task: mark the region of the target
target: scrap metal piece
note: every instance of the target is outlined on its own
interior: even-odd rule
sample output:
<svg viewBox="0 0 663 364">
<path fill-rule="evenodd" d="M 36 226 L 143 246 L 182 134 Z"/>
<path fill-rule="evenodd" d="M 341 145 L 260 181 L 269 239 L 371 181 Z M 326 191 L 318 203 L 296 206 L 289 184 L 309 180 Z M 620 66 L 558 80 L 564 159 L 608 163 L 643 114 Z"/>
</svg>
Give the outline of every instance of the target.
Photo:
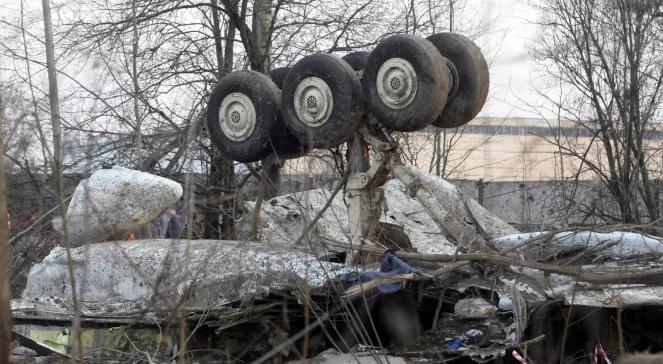
<svg viewBox="0 0 663 364">
<path fill-rule="evenodd" d="M 522 341 L 528 324 L 528 312 L 527 303 L 522 295 L 518 289 L 516 285 L 514 285 L 511 290 L 511 296 L 513 308 L 513 312 L 515 328 L 515 341 L 518 342 Z"/>
<path fill-rule="evenodd" d="M 293 247 L 259 242 L 208 240 L 186 240 L 176 241 L 156 239 L 108 242 L 83 246 L 71 250 L 78 294 L 85 298 L 82 308 L 85 314 L 112 310 L 117 315 L 123 312 L 141 310 L 161 311 L 171 309 L 174 303 L 186 301 L 186 308 L 214 308 L 247 298 L 265 296 L 275 291 L 294 289 L 304 286 L 321 287 L 328 278 L 359 269 L 340 264 L 319 261 L 314 254 Z M 20 307 L 24 310 L 30 305 L 34 306 L 49 297 L 57 297 L 63 304 L 50 304 L 52 312 L 71 312 L 71 305 L 65 304 L 72 298 L 68 272 L 69 262 L 63 248 L 56 248 L 40 263 L 34 266 L 30 272 Z"/>
<path fill-rule="evenodd" d="M 32 350 L 39 356 L 46 356 L 55 355 L 59 357 L 62 357 L 71 359 L 71 355 L 70 355 L 65 352 L 60 351 L 52 347 L 39 342 L 12 329 L 12 338 L 22 346 L 28 348 Z"/>
<path fill-rule="evenodd" d="M 455 314 L 462 318 L 476 319 L 477 318 L 485 318 L 494 317 L 497 312 L 497 307 L 491 304 L 482 298 L 467 298 L 459 300 L 455 305 L 454 310 Z"/>
</svg>

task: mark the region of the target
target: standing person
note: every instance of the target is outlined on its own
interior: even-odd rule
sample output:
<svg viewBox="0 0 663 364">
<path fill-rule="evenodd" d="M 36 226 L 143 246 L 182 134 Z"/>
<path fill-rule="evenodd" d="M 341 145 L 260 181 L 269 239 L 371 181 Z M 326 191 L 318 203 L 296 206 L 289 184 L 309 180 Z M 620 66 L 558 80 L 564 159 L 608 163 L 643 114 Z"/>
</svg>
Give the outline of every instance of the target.
<svg viewBox="0 0 663 364">
<path fill-rule="evenodd" d="M 166 214 L 168 218 L 168 223 L 165 238 L 168 239 L 179 239 L 181 236 L 182 229 L 180 220 L 174 208 L 170 208 L 166 210 Z"/>
</svg>

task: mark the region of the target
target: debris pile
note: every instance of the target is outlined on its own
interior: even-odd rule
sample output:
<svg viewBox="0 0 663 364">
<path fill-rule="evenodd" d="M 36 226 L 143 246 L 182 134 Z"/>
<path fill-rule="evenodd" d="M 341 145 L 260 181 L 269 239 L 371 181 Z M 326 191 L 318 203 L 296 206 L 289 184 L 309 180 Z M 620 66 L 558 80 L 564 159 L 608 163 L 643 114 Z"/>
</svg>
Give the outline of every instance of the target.
<svg viewBox="0 0 663 364">
<path fill-rule="evenodd" d="M 425 184 L 435 196 L 422 199 L 414 196 L 417 186 L 413 180 L 408 186 L 398 179 L 389 180 L 383 187 L 383 213 L 378 217 L 381 223 L 395 225 L 403 229 L 417 252 L 426 253 L 455 254 L 458 247 L 449 238 L 453 239 L 455 234 L 461 234 L 467 229 L 468 235 L 462 238 L 463 242 L 470 241 L 476 235 L 495 237 L 519 233 L 520 232 L 486 210 L 474 200 L 463 196 L 459 188 L 441 179 L 432 177 L 413 168 L 408 171 L 408 175 L 417 180 L 428 179 Z M 276 197 L 261 205 L 260 220 L 263 239 L 273 243 L 289 245 L 307 230 L 307 238 L 302 243 L 322 244 L 331 243 L 349 245 L 348 208 L 342 194 L 338 194 L 327 204 L 332 192 L 322 189 L 315 189 Z M 247 239 L 250 235 L 250 231 L 252 214 L 246 214 L 240 226 L 240 237 Z M 255 202 L 249 201 L 246 205 L 246 211 L 252 211 L 255 207 Z M 314 219 L 320 210 L 324 211 L 318 220 Z"/>
<path fill-rule="evenodd" d="M 91 338 L 83 344 L 89 357 L 134 360 L 206 359 L 239 362 L 284 362 L 310 358 L 315 362 L 478 362 L 553 363 L 613 359 L 629 351 L 662 351 L 663 287 L 663 239 L 635 231 L 605 229 L 521 233 L 493 215 L 444 180 L 409 167 L 393 173 L 399 178 L 386 183 L 379 229 L 400 231 L 397 245 L 369 239 L 362 245 L 349 244 L 347 206 L 339 195 L 329 202 L 330 191 L 319 189 L 277 197 L 262 204 L 260 215 L 260 241 L 160 240 L 113 241 L 73 248 L 71 261 L 60 247 L 32 269 L 22 299 L 13 302 L 17 339 L 36 354 L 71 355 L 74 337 L 62 334 L 76 314 L 68 269 L 73 269 L 80 304 L 79 311 L 84 334 Z M 358 252 L 368 257 L 362 266 L 346 264 L 348 256 Z"/>
</svg>

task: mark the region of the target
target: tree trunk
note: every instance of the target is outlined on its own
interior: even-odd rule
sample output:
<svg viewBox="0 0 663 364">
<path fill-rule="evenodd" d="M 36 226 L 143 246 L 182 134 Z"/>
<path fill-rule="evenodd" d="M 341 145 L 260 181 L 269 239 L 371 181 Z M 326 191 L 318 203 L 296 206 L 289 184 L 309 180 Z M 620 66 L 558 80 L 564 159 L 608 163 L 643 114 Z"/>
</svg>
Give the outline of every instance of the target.
<svg viewBox="0 0 663 364">
<path fill-rule="evenodd" d="M 264 195 L 266 199 L 270 199 L 274 197 L 278 196 L 280 190 L 281 178 L 281 169 L 283 165 L 281 161 L 277 160 L 274 155 L 271 155 L 262 160 L 262 172 L 265 176 L 266 182 Z"/>
<path fill-rule="evenodd" d="M 204 236 L 208 239 L 234 239 L 235 235 L 234 230 L 234 208 L 232 199 L 224 199 L 220 206 L 218 202 L 224 194 L 233 194 L 235 190 L 235 179 L 233 162 L 219 153 L 216 148 L 212 148 L 212 152 L 210 166 L 210 172 L 207 185 L 207 210 L 205 214 L 205 223 Z"/>
<path fill-rule="evenodd" d="M 236 28 L 229 23 L 227 27 L 225 48 L 224 67 L 225 74 L 229 73 L 232 71 L 234 63 L 234 53 L 233 55 L 234 47 L 234 41 L 236 34 Z"/>
<path fill-rule="evenodd" d="M 49 0 L 42 0 L 44 21 L 45 43 L 47 59 L 47 68 L 49 87 L 49 95 L 51 119 L 53 138 L 53 174 L 57 200 L 59 204 L 59 209 L 63 223 L 64 244 L 66 252 L 69 272 L 70 283 L 72 291 L 72 299 L 75 315 L 72 323 L 74 340 L 77 359 L 82 362 L 83 357 L 82 340 L 80 326 L 80 309 L 76 287 L 73 264 L 73 260 L 71 254 L 67 228 L 66 210 L 64 202 L 62 176 L 63 162 L 62 139 L 62 134 L 60 122 L 59 101 L 57 79 L 57 73 L 55 65 L 54 46 L 52 31 L 51 13 Z"/>
<path fill-rule="evenodd" d="M 266 74 L 268 74 L 270 70 L 271 33 L 270 28 L 272 20 L 272 0 L 254 0 L 254 9 L 252 27 L 253 42 L 254 48 L 253 52 L 255 56 L 252 62 L 252 68 L 257 71 Z"/>
<path fill-rule="evenodd" d="M 235 178 L 233 161 L 220 154 L 216 148 L 212 148 L 210 159 L 210 173 L 208 178 L 206 195 L 207 199 L 206 207 L 204 236 L 208 239 L 235 239 L 234 224 L 234 205 L 233 200 L 218 198 L 226 194 L 232 194 L 235 190 Z M 217 76 L 219 80 L 232 70 L 232 60 L 234 28 L 230 25 L 226 42 L 226 52 L 224 57 L 219 14 L 217 8 L 217 0 L 211 0 L 212 7 L 213 31 L 217 64 Z M 223 200 L 221 206 L 217 205 L 219 200 Z"/>
<path fill-rule="evenodd" d="M 273 15 L 272 8 L 272 0 L 255 0 L 252 26 L 252 30 L 254 50 L 255 57 L 252 63 L 252 68 L 257 71 L 269 75 L 271 63 L 270 57 L 271 45 L 271 31 L 270 29 Z M 281 177 L 281 173 L 282 163 L 276 158 L 270 156 L 262 160 L 262 172 L 266 180 L 263 185 L 267 189 L 260 195 L 267 199 L 278 196 Z"/>
<path fill-rule="evenodd" d="M 137 63 L 138 57 L 138 31 L 136 3 L 137 0 L 132 0 L 132 7 L 133 34 L 132 45 L 132 70 L 133 92 L 133 108 L 135 120 L 135 139 L 136 159 L 136 167 L 141 169 L 142 163 L 142 126 L 141 128 L 142 120 L 139 110 L 139 99 L 140 89 L 138 79 Z"/>
<path fill-rule="evenodd" d="M 12 319 L 10 305 L 11 292 L 10 287 L 10 268 L 9 270 L 10 258 L 8 240 L 8 224 L 6 202 L 6 184 L 4 160 L 4 152 L 0 156 L 0 364 L 8 364 L 10 359 L 10 344 L 12 340 L 11 327 L 12 329 Z M 0 130 L 4 130 L 4 109 L 1 96 L 0 97 Z M 0 132 L 0 150 L 4 151 L 4 140 L 3 132 Z"/>
</svg>

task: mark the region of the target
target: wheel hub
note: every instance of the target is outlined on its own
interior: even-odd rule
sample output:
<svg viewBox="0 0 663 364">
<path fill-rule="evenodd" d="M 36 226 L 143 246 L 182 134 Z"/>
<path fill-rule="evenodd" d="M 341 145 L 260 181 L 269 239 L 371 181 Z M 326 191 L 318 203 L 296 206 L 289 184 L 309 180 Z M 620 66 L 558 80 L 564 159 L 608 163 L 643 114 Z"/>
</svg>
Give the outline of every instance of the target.
<svg viewBox="0 0 663 364">
<path fill-rule="evenodd" d="M 250 98 L 243 94 L 238 92 L 234 92 L 226 96 L 221 103 L 219 115 L 219 122 L 223 133 L 232 140 L 237 141 L 244 141 L 253 133 L 256 123 L 256 115 L 255 108 Z"/>
<path fill-rule="evenodd" d="M 322 125 L 328 120 L 332 110 L 333 104 L 333 98 L 331 90 L 325 81 L 316 77 L 308 77 L 300 82 L 295 91 L 294 96 L 294 103 L 295 111 L 300 121 L 309 126 L 316 127 Z"/>
<path fill-rule="evenodd" d="M 413 100 L 417 92 L 417 78 L 415 70 L 409 62 L 404 59 L 398 58 L 391 58 L 382 64 L 378 72 L 377 81 L 377 89 L 379 97 L 385 104 L 394 109 L 401 109 L 407 107 Z"/>
<path fill-rule="evenodd" d="M 449 91 L 447 104 L 456 96 L 459 88 L 459 76 L 458 71 L 454 64 L 449 59 L 445 58 L 447 69 L 448 69 L 451 81 L 451 86 Z"/>
</svg>

